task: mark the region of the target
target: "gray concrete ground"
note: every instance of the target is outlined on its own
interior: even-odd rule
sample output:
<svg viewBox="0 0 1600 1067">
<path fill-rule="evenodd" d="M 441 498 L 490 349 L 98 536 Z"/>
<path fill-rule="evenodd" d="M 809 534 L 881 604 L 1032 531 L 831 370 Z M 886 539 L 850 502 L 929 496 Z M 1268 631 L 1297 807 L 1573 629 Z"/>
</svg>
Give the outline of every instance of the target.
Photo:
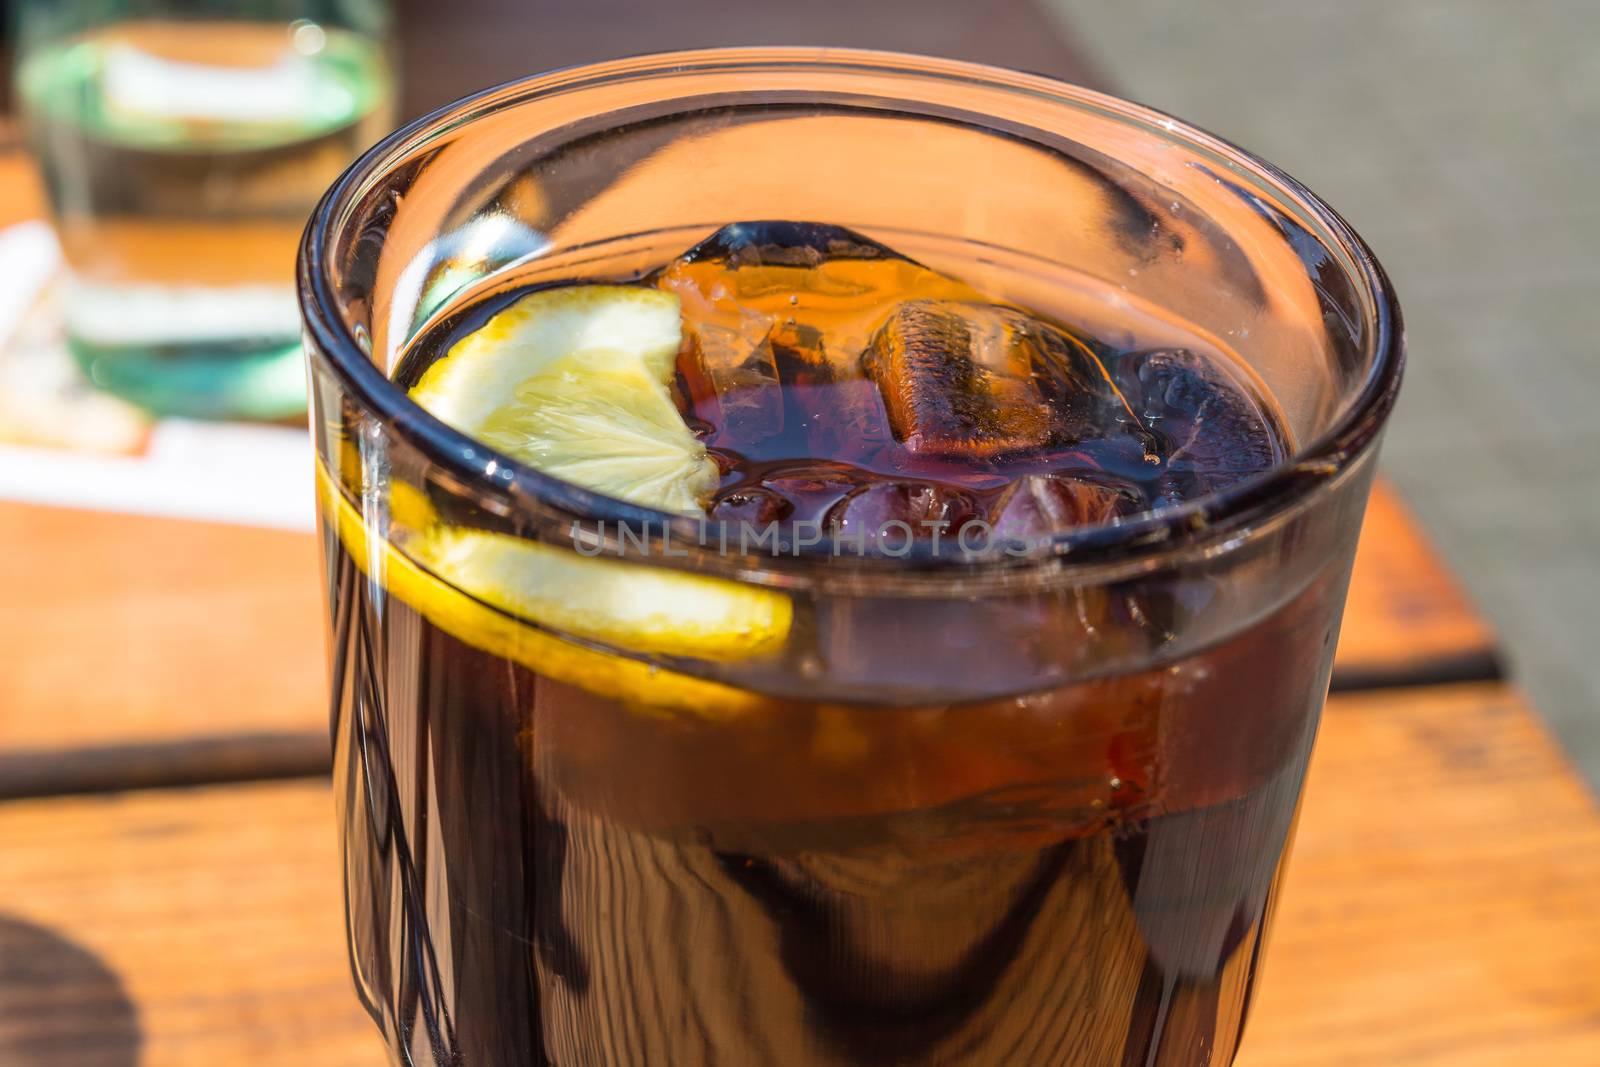
<svg viewBox="0 0 1600 1067">
<path fill-rule="evenodd" d="M 1600 86 L 1600 5 L 1590 0 L 1279 0 L 1036 0 L 1056 17 L 1124 93 L 1198 123 L 1271 159 L 1321 193 L 1363 233 L 1392 273 L 1406 313 L 1411 361 L 1403 397 L 1385 445 L 1385 465 L 1505 639 L 1514 672 L 1593 781 L 1600 783 L 1600 532 Z"/>
</svg>

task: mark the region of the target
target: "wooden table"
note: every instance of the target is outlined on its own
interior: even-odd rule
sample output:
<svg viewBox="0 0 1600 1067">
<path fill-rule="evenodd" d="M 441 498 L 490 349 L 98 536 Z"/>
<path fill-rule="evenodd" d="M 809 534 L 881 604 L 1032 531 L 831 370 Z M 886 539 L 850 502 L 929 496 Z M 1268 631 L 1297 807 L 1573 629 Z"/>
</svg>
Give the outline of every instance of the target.
<svg viewBox="0 0 1600 1067">
<path fill-rule="evenodd" d="M 1335 696 L 1327 711 L 1263 982 L 1239 1061 L 1244 1067 L 1501 1067 L 1600 1064 L 1600 817 L 1554 745 L 1515 693 L 1498 684 L 1468 684 Z M 381 1064 L 377 1033 L 356 1007 L 344 954 L 330 799 L 321 780 L 295 780 L 11 802 L 0 808 L 0 1063 L 22 1067 L 114 1065 Z"/>
</svg>

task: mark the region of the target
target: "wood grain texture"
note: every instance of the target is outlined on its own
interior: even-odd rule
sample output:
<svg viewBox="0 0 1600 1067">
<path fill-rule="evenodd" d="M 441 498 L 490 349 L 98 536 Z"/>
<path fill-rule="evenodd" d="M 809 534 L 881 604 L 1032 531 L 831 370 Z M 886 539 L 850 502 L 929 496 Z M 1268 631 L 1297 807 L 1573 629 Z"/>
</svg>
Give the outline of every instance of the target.
<svg viewBox="0 0 1600 1067">
<path fill-rule="evenodd" d="M 1499 685 L 1472 685 L 1334 698 L 1328 709 L 1263 980 L 1238 1061 L 1241 1067 L 1484 1067 L 1527 1063 L 1600 1064 L 1600 813 L 1545 731 L 1515 693 Z M 39 1067 L 299 1064 L 372 1066 L 383 1062 L 377 1031 L 357 1008 L 344 955 L 330 797 L 321 782 L 294 782 L 9 803 L 0 813 L 0 1063 Z"/>
<path fill-rule="evenodd" d="M 1530 1064 L 1600 1064 L 1600 823 L 1594 799 L 1542 725 L 1514 693 L 1501 686 L 1462 686 L 1335 698 L 1330 704 L 1311 769 L 1301 827 L 1267 955 L 1262 991 L 1243 1044 L 1239 1067 L 1347 1067 L 1352 1064 L 1415 1067 L 1482 1067 Z"/>
<path fill-rule="evenodd" d="M 245 734 L 316 733 L 326 736 L 327 713 L 320 566 L 311 536 L 265 529 L 3 503 L 0 509 L 0 659 L 0 758 L 92 746 L 123 745 Z"/>
<path fill-rule="evenodd" d="M 0 1016 L 0 1062 L 10 1067 L 178 1067 L 242 1067 L 295 1064 L 322 1067 L 374 1067 L 384 1061 L 371 1024 L 356 1005 L 344 956 L 331 801 L 321 784 L 296 783 L 137 793 L 113 797 L 21 802 L 0 807 Z"/>
</svg>

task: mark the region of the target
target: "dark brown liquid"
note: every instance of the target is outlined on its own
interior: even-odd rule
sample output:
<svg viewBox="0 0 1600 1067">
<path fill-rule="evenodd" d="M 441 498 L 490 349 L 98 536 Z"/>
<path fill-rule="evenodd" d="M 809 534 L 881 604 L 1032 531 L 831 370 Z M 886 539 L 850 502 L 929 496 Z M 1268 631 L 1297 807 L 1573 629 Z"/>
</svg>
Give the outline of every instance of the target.
<svg viewBox="0 0 1600 1067">
<path fill-rule="evenodd" d="M 372 583 L 331 527 L 323 540 L 333 582 L 336 782 L 342 818 L 352 957 L 364 996 L 400 1062 L 477 1065 L 973 1065 L 1189 1067 L 1229 1063 L 1240 1034 L 1322 694 L 1344 571 L 1338 564 L 1266 619 L 1195 656 L 1161 658 L 1155 638 L 1145 668 L 1014 696 L 957 703 L 809 701 L 795 694 L 765 694 L 753 711 L 735 717 L 650 713 L 549 678 L 457 639 Z M 886 398 L 882 366 L 775 344 L 780 428 L 728 419 L 728 390 L 707 389 L 697 349 L 680 360 L 684 404 L 725 466 L 719 506 L 840 525 L 874 493 L 877 519 L 938 497 L 1000 528 L 1027 476 L 1046 476 L 1090 491 L 1039 490 L 1017 529 L 1102 519 L 1227 484 L 1276 459 L 1282 447 L 1269 417 L 1231 374 L 1186 352 L 1118 347 L 1077 335 L 1120 396 L 1085 406 L 1042 391 L 1037 418 L 983 406 L 984 395 L 1016 400 L 1012 385 L 957 376 L 978 395 L 953 414 L 938 396 Z M 934 655 L 994 664 L 958 601 L 934 610 Z M 909 658 L 896 624 L 843 626 L 858 657 Z M 1143 642 L 1149 621 L 1137 610 L 1103 618 Z M 791 640 L 823 640 L 821 623 Z"/>
<path fill-rule="evenodd" d="M 1326 675 L 1311 668 L 1329 637 L 1324 589 L 1197 660 L 1014 700 L 920 710 L 776 703 L 757 721 L 724 723 L 653 719 L 458 642 L 392 598 L 379 621 L 365 581 L 336 539 L 326 545 L 338 573 L 337 654 L 343 677 L 336 729 L 352 949 L 374 1011 L 419 1064 L 726 1064 L 1199 1065 L 1229 1062 L 1245 1009 Z"/>
</svg>

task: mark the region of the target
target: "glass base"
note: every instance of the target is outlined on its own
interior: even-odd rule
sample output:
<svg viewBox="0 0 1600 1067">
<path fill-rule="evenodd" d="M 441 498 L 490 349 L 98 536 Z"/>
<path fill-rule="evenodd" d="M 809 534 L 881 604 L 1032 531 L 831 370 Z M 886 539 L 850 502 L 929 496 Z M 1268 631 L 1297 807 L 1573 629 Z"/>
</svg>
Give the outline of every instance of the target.
<svg viewBox="0 0 1600 1067">
<path fill-rule="evenodd" d="M 306 384 L 302 351 L 299 339 L 155 342 L 111 344 L 71 337 L 68 344 L 79 366 L 95 385 L 157 414 L 207 419 L 278 420 L 302 415 L 306 409 Z"/>
</svg>

